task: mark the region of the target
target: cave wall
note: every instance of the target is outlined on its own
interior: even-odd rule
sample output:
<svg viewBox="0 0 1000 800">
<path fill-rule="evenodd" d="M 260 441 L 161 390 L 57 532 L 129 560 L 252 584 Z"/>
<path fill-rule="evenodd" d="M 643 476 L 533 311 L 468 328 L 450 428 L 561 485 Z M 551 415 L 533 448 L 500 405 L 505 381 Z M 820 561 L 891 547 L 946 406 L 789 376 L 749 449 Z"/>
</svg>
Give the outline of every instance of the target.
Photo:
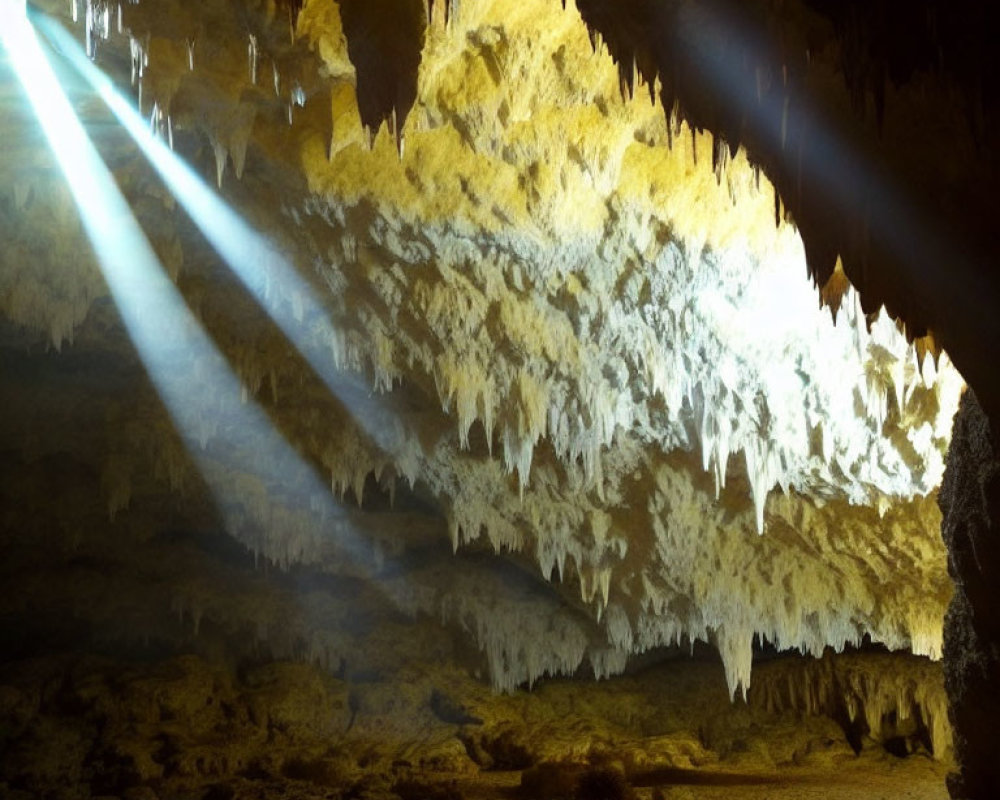
<svg viewBox="0 0 1000 800">
<path fill-rule="evenodd" d="M 154 367 L 127 339 L 154 308 L 118 322 L 52 161 L 35 170 L 33 157 L 9 161 L 9 216 L 22 221 L 5 251 L 5 313 L 27 333 L 12 335 L 11 350 L 69 343 L 79 352 L 114 353 L 153 380 L 128 375 L 136 403 L 77 402 L 32 380 L 35 363 L 25 360 L 25 383 L 10 383 L 9 447 L 32 459 L 70 451 L 97 473 L 111 519 L 158 491 L 206 491 L 220 525 L 251 550 L 276 564 L 361 562 L 377 576 L 392 514 L 372 523 L 342 501 L 390 503 L 403 494 L 436 505 L 454 549 L 491 550 L 557 586 L 543 604 L 573 598 L 560 637 L 535 636 L 537 608 L 505 596 L 503 579 L 399 585 L 399 606 L 466 625 L 487 655 L 493 684 L 504 689 L 588 662 L 598 676 L 622 669 L 630 654 L 688 639 L 713 640 L 725 656 L 730 690 L 747 690 L 753 635 L 817 654 L 867 637 L 934 656 L 940 651 L 940 615 L 949 596 L 933 498 L 961 380 L 948 363 L 909 345 L 888 316 L 865 316 L 860 296 L 844 288 L 839 326 L 809 305 L 814 293 L 792 274 L 805 266 L 795 229 L 773 212 L 775 189 L 740 152 L 721 157 L 724 141 L 622 85 L 622 72 L 574 14 L 553 4 L 478 3 L 424 28 L 408 16 L 393 47 L 411 53 L 379 80 L 357 74 L 380 66 L 356 55 L 384 32 L 370 13 L 324 3 L 268 8 L 217 2 L 192 11 L 165 0 L 123 8 L 120 33 L 84 19 L 93 56 L 151 115 L 154 129 L 218 184 L 247 224 L 226 237 L 243 243 L 234 261 L 273 260 L 243 288 L 195 222 L 76 79 L 66 79 L 170 280 L 156 284 L 187 327 Z M 32 116 L 14 103 L 9 125 L 20 142 L 31 138 Z M 415 79 L 414 103 L 405 115 L 410 90 L 384 88 Z M 56 247 L 38 247 L 59 220 Z"/>
<path fill-rule="evenodd" d="M 995 430 L 971 390 L 964 395 L 956 420 L 946 475 L 939 500 L 944 517 L 942 531 L 949 553 L 949 571 L 955 583 L 955 591 L 945 621 L 945 679 L 950 701 L 949 714 L 956 731 L 955 743 L 958 771 L 948 779 L 953 798 L 984 798 L 992 796 L 1000 785 L 1000 773 L 996 761 L 995 721 L 1000 711 L 996 688 L 1000 675 L 1000 626 L 995 575 L 1000 567 L 1000 544 L 997 540 L 996 522 L 1000 517 L 1000 469 L 998 465 Z"/>
<path fill-rule="evenodd" d="M 748 684 L 753 635 L 814 652 L 870 637 L 937 656 L 949 590 L 934 498 L 960 380 L 938 349 L 942 344 L 990 406 L 993 377 L 981 343 L 995 341 L 992 279 L 977 266 L 989 243 L 992 121 L 988 87 L 952 94 L 976 61 L 956 67 L 955 24 L 948 22 L 942 65 L 878 45 L 874 63 L 856 54 L 871 21 L 821 4 L 788 6 L 763 17 L 764 4 L 579 4 L 578 13 L 547 4 L 464 3 L 459 14 L 406 3 L 404 20 L 392 30 L 365 4 L 207 4 L 199 11 L 164 1 L 126 8 L 122 35 L 97 38 L 97 61 L 125 87 L 138 57 L 145 114 L 156 100 L 155 124 L 252 225 L 278 241 L 336 326 L 309 334 L 351 378 L 337 401 L 253 296 L 245 296 L 126 139 L 72 81 L 81 115 L 91 122 L 160 260 L 243 384 L 242 397 L 190 393 L 197 432 L 177 431 L 122 329 L 53 164 L 26 144 L 5 161 L 4 315 L 7 372 L 4 441 L 14 479 L 5 524 L 9 542 L 25 532 L 59 480 L 80 489 L 45 532 L 74 568 L 81 535 L 112 553 L 136 530 L 155 542 L 165 527 L 144 513 L 189 504 L 193 514 L 176 525 L 226 529 L 270 566 L 308 562 L 376 585 L 387 611 L 444 620 L 475 642 L 472 658 L 496 687 L 509 690 L 555 672 L 606 675 L 624 669 L 630 654 L 690 639 L 711 639 L 725 655 L 729 693 Z M 766 336 L 749 325 L 728 346 L 725 308 L 701 302 L 706 286 L 733 281 L 733 296 L 767 295 L 767 266 L 793 248 L 797 229 L 825 300 L 842 309 L 836 329 L 817 311 L 809 328 L 862 354 L 863 368 L 834 378 L 859 421 L 854 432 L 816 422 L 832 410 L 821 396 L 808 395 L 809 419 L 756 408 L 772 381 L 766 370 L 726 383 L 726 357 L 740 365 Z M 278 632 L 297 613 L 260 604 L 246 614 L 206 579 L 172 577 L 135 627 L 151 626 L 157 608 L 192 625 L 263 631 L 279 655 L 306 654 L 336 669 L 353 640 L 339 640 L 312 617 Z M 286 462 L 269 471 L 244 468 L 269 450 L 218 412 L 260 405 L 323 481 L 281 485 Z M 714 102 L 712 69 L 731 75 L 734 66 L 755 81 L 730 106 Z M 796 343 L 784 356 L 818 384 L 826 365 Z M 91 572 L 58 608 L 69 611 L 100 584 Z M 93 616 L 128 621 L 119 604 L 93 602 Z M 882 302 L 906 321 L 905 337 L 874 311 Z M 901 233 L 926 229 L 933 240 L 897 250 Z M 774 271 L 779 295 L 816 299 Z M 902 204 L 884 206 L 883 185 L 901 187 Z M 18 108 L 4 124 L 30 130 L 31 117 Z M 194 361 L 181 354 L 175 365 L 181 377 Z M 857 184 L 870 166 L 881 184 Z M 767 426 L 792 430 L 791 447 Z M 400 58 L 373 58 L 385 46 Z"/>
</svg>

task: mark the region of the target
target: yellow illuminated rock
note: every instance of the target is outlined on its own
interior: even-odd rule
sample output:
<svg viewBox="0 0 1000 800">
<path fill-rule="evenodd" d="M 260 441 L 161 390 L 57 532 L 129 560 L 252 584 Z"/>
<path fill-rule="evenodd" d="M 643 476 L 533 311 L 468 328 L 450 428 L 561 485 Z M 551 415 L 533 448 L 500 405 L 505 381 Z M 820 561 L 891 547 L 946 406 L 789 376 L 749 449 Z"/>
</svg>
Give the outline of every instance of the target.
<svg viewBox="0 0 1000 800">
<path fill-rule="evenodd" d="M 835 723 L 810 719 L 805 744 L 782 739 L 790 713 L 826 714 L 868 741 L 947 755 L 951 740 L 939 670 L 943 619 L 952 591 L 936 498 L 963 380 L 931 330 L 913 342 L 885 310 L 866 314 L 841 262 L 819 288 L 808 277 L 805 246 L 776 189 L 747 154 L 664 108 L 640 77 L 630 97 L 606 45 L 591 37 L 576 8 L 547 0 L 472 0 L 434 5 L 432 24 L 409 31 L 420 3 L 401 3 L 393 23 L 359 2 L 129 2 L 39 3 L 79 40 L 92 39 L 93 61 L 137 107 L 145 124 L 240 217 L 238 228 L 158 174 L 83 78 L 48 48 L 66 91 L 189 315 L 183 329 L 141 346 L 100 256 L 89 253 L 76 206 L 24 100 L 12 56 L 0 64 L 0 138 L 19 143 L 0 154 L 4 240 L 0 273 L 0 347 L 12 360 L 2 391 L 4 468 L 23 503 L 9 514 L 10 531 L 36 525 L 75 579 L 52 587 L 61 611 L 99 593 L 81 613 L 90 629 L 128 640 L 145 628 L 165 654 L 202 640 L 201 659 L 281 661 L 232 675 L 191 656 L 111 686 L 107 665 L 86 663 L 72 692 L 110 709 L 123 691 L 144 709 L 130 755 L 145 781 L 259 771 L 361 789 L 366 746 L 372 762 L 472 776 L 553 762 L 610 763 L 638 787 L 658 771 L 830 765 L 851 749 L 819 750 Z M 722 669 L 691 667 L 693 678 L 633 675 L 595 689 L 594 706 L 581 711 L 562 677 L 612 678 L 656 654 L 700 643 L 720 653 Z M 638 700 L 688 684 L 706 697 L 718 729 L 664 698 L 659 719 Z M 203 689 L 226 707 L 205 731 L 171 728 Z M 874 645 L 913 653 L 895 673 L 868 653 L 833 663 L 828 652 Z M 35 589 L 52 577 L 13 531 L 3 538 Z M 753 659 L 770 648 L 816 656 L 812 667 L 765 665 L 760 689 Z M 162 758 L 152 749 L 161 722 L 179 748 Z M 104 569 L 124 588 L 97 590 Z M 567 704 L 578 727 L 557 730 Z M 320 746 L 325 737 L 350 743 L 336 753 Z M 211 229 L 241 253 L 235 264 Z M 919 724 L 885 722 L 918 711 Z M 527 781 L 570 780 L 543 771 Z M 155 370 L 148 349 L 165 351 Z"/>
<path fill-rule="evenodd" d="M 360 501 L 367 473 L 424 486 L 442 506 L 455 549 L 483 541 L 536 561 L 543 576 L 580 595 L 590 618 L 567 640 L 517 640 L 525 621 L 497 594 L 470 603 L 449 586 L 438 585 L 410 610 L 481 617 L 473 628 L 496 686 L 506 690 L 550 672 L 573 672 L 584 658 L 602 675 L 623 668 L 627 654 L 687 638 L 717 641 L 732 691 L 749 686 L 752 637 L 818 654 L 864 637 L 938 657 L 940 622 L 949 594 L 932 493 L 941 476 L 949 426 L 962 383 L 945 359 L 932 370 L 884 317 L 866 324 L 848 287 L 838 325 L 813 306 L 795 230 L 773 222 L 773 189 L 741 156 L 713 166 L 711 138 L 668 119 L 642 92 L 622 98 L 615 65 L 601 47 L 595 53 L 575 14 L 540 0 L 533 3 L 466 3 L 447 27 L 428 30 L 401 156 L 384 124 L 370 142 L 361 127 L 346 38 L 335 4 L 307 2 L 297 19 L 294 47 L 302 53 L 295 86 L 312 86 L 307 99 L 289 95 L 292 125 L 273 104 L 258 73 L 272 57 L 277 95 L 283 97 L 278 55 L 254 38 L 249 67 L 235 70 L 224 28 L 199 31 L 195 69 L 179 55 L 183 26 L 159 27 L 148 4 L 131 11 L 106 42 L 140 52 L 144 106 L 199 108 L 208 90 L 229 98 L 211 114 L 170 120 L 173 136 L 208 138 L 220 185 L 231 181 L 224 168 L 300 172 L 299 187 L 275 190 L 283 212 L 249 211 L 285 228 L 278 241 L 304 269 L 315 268 L 317 301 L 333 317 L 338 339 L 324 343 L 340 368 L 358 370 L 391 398 L 398 386 L 420 394 L 418 417 L 403 409 L 382 446 L 348 432 L 352 415 L 296 419 L 302 441 L 314 442 L 335 488 L 351 486 Z M 85 291 L 72 313 L 45 311 L 47 297 L 80 280 L 68 269 L 70 281 L 4 295 L 12 320 L 48 328 L 53 344 L 69 337 L 97 291 Z M 293 553 L 319 553 L 320 528 L 302 522 L 299 544 L 271 529 L 275 487 L 251 503 L 245 489 L 239 516 L 265 526 L 259 534 L 232 533 L 282 563 Z M 288 380 L 274 347 L 237 336 L 230 342 L 247 397 L 258 396 L 266 378 L 280 404 Z M 135 440 L 122 444 L 104 479 L 112 517 L 129 505 L 128 450 L 146 448 Z M 199 411 L 191 398 L 201 447 L 218 438 L 217 402 Z"/>
</svg>

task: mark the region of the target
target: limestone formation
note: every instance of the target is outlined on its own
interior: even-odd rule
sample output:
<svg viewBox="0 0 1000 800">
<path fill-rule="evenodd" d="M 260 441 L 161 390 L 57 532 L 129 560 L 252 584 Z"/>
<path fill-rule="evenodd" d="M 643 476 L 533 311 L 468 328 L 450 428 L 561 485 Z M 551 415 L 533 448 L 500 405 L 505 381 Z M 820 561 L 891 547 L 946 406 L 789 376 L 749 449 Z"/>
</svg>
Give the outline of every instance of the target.
<svg viewBox="0 0 1000 800">
<path fill-rule="evenodd" d="M 851 2 L 854 18 L 817 2 L 467 0 L 459 2 L 180 0 L 40 0 L 28 20 L 10 11 L 0 73 L 0 192 L 0 331 L 5 573 L 15 591 L 2 600 L 11 659 L 49 651 L 54 644 L 164 656 L 194 649 L 208 664 L 307 660 L 333 676 L 347 739 L 384 724 L 407 742 L 406 715 L 485 720 L 469 686 L 453 697 L 401 698 L 400 715 L 372 718 L 368 682 L 382 690 L 430 654 L 512 698 L 557 676 L 609 679 L 653 658 L 710 645 L 722 658 L 723 694 L 772 717 L 821 711 L 858 736 L 951 757 L 936 660 L 971 627 L 942 628 L 949 601 L 956 621 L 975 586 L 948 578 L 970 573 L 964 521 L 943 525 L 938 500 L 956 409 L 968 378 L 990 412 L 1000 406 L 988 355 L 995 340 L 994 281 L 977 273 L 990 233 L 980 204 L 996 165 L 984 155 L 995 125 L 989 86 L 965 95 L 951 12 L 941 12 L 940 65 L 917 42 L 892 48 L 886 19 Z M 424 757 L 474 772 L 488 762 L 521 763 L 489 736 L 434 731 Z M 976 746 L 964 738 L 963 659 L 947 678 L 960 765 L 977 798 Z M 817 658 L 784 684 L 756 685 L 755 659 L 774 648 Z M 830 667 L 829 652 L 880 647 L 914 654 L 875 680 L 867 662 Z M 925 134 L 952 142 L 947 164 L 929 163 L 922 122 L 939 103 L 948 122 Z M 48 70 L 70 113 L 53 124 L 38 99 Z M 975 483 L 952 454 L 945 515 Z M 268 773 L 334 771 L 338 787 L 352 782 L 324 755 Z M 637 772 L 554 773 L 575 787 Z M 224 671 L 217 696 L 254 694 Z M 22 642 L 20 623 L 41 592 L 46 597 Z M 424 791 L 395 776 L 399 797 Z"/>
</svg>

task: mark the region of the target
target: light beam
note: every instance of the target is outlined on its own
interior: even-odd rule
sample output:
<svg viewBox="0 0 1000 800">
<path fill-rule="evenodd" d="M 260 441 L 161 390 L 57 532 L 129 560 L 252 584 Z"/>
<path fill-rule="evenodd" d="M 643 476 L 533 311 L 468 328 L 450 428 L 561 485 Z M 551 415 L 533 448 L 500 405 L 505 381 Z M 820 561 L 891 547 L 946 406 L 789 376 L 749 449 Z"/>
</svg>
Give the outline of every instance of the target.
<svg viewBox="0 0 1000 800">
<path fill-rule="evenodd" d="M 403 440 L 399 420 L 373 400 L 371 391 L 359 376 L 340 369 L 324 344 L 333 345 L 341 338 L 308 284 L 273 243 L 250 227 L 180 158 L 150 130 L 149 124 L 113 84 L 84 54 L 73 37 L 51 19 L 41 18 L 38 25 L 105 102 L 131 136 L 207 240 L 333 394 L 380 449 L 389 455 L 399 455 Z"/>
<path fill-rule="evenodd" d="M 0 39 L 75 200 L 86 233 L 126 329 L 151 380 L 205 479 L 228 526 L 240 528 L 248 508 L 258 522 L 269 513 L 251 498 L 237 491 L 226 466 L 211 457 L 208 440 L 217 440 L 238 453 L 252 447 L 253 458 L 242 461 L 236 467 L 261 479 L 269 498 L 273 493 L 308 497 L 310 507 L 338 533 L 338 542 L 351 556 L 366 556 L 344 513 L 322 481 L 274 427 L 261 408 L 253 402 L 242 402 L 241 382 L 184 302 L 183 297 L 168 277 L 110 173 L 73 110 L 24 12 L 5 14 L 0 20 Z M 246 542 L 283 563 L 314 558 L 320 536 L 297 536 L 267 528 L 264 542 Z M 239 538 L 242 530 L 230 530 Z"/>
</svg>

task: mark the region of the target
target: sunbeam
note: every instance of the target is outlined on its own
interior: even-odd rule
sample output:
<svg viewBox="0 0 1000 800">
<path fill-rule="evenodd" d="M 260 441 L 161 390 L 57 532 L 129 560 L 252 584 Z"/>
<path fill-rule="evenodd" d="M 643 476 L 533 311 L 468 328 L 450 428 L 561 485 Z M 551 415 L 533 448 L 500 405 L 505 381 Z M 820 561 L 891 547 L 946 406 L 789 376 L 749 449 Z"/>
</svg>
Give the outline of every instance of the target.
<svg viewBox="0 0 1000 800">
<path fill-rule="evenodd" d="M 888 253 L 913 272 L 914 284 L 933 287 L 933 292 L 959 305 L 961 292 L 984 284 L 967 252 L 913 201 L 913 197 L 894 183 L 883 164 L 866 152 L 805 87 L 783 77 L 781 90 L 762 91 L 761 84 L 772 79 L 746 67 L 746 62 L 777 66 L 762 35 L 744 20 L 735 18 L 728 3 L 705 2 L 688 16 L 682 15 L 675 38 L 687 67 L 703 81 L 704 88 L 723 105 L 732 118 L 745 120 L 746 129 L 768 153 L 777 154 L 785 173 L 797 176 L 797 186 L 808 186 L 811 192 L 821 192 L 832 214 L 844 213 L 858 204 L 858 187 L 864 187 L 866 206 L 871 216 L 870 227 Z M 994 314 L 974 304 L 968 310 L 987 331 L 995 331 Z M 974 289 L 968 296 L 987 296 L 985 292 Z"/>
<path fill-rule="evenodd" d="M 8 14 L 0 31 L 0 38 L 51 149 L 65 177 L 119 313 L 150 378 L 211 491 L 221 517 L 234 535 L 270 558 L 285 563 L 315 557 L 317 548 L 329 546 L 322 534 L 336 534 L 336 546 L 355 558 L 366 555 L 359 538 L 327 487 L 281 435 L 256 403 L 242 401 L 242 384 L 165 273 L 117 185 L 77 117 L 24 13 Z M 299 503 L 305 497 L 308 507 L 325 522 L 309 530 L 290 530 L 288 525 L 273 525 L 272 508 L 257 494 L 235 489 L 236 482 L 216 453 L 215 443 L 238 456 L 237 470 L 252 475 L 265 498 L 279 497 Z M 255 522 L 268 531 L 260 540 L 245 530 L 247 522 Z"/>
<path fill-rule="evenodd" d="M 88 59 L 72 36 L 54 21 L 41 17 L 38 22 L 40 28 L 68 59 L 104 101 L 131 136 L 208 241 L 334 395 L 377 446 L 387 454 L 398 455 L 403 439 L 399 421 L 372 398 L 372 392 L 359 376 L 339 369 L 332 349 L 341 338 L 311 288 L 273 243 L 250 227 L 180 158 L 151 130 L 149 124 L 101 71 Z"/>
<path fill-rule="evenodd" d="M 947 773 L 968 763 L 961 748 L 989 749 L 1000 696 L 976 665 L 1000 668 L 976 624 L 1000 622 L 1000 557 L 982 534 L 996 528 L 1000 379 L 994 365 L 1000 273 L 992 273 L 1000 94 L 987 80 L 997 37 L 959 0 L 896 4 L 850 0 L 335 0 L 0 0 L 0 642 L 0 797 L 370 797 L 374 800 L 593 798 L 632 800 L 671 793 L 795 799 L 804 793 L 942 800 Z"/>
</svg>

